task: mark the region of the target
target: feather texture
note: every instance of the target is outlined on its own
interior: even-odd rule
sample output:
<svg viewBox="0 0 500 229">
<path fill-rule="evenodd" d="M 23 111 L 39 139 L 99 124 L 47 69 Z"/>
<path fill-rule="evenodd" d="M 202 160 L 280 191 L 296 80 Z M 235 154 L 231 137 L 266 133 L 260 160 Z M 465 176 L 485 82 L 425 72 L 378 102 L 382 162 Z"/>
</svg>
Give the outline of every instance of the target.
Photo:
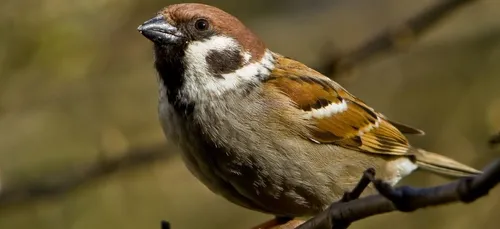
<svg viewBox="0 0 500 229">
<path fill-rule="evenodd" d="M 305 119 L 309 119 L 313 124 L 308 129 L 306 136 L 310 136 L 310 140 L 320 144 L 334 144 L 346 148 L 364 152 L 394 155 L 406 155 L 410 146 L 402 132 L 414 134 L 423 132 L 419 130 L 405 125 L 390 121 L 383 115 L 379 113 L 351 94 L 335 82 L 325 76 L 301 63 L 286 57 L 280 56 L 275 58 L 277 62 L 271 76 L 265 83 L 272 85 L 278 89 L 292 100 Z"/>
</svg>

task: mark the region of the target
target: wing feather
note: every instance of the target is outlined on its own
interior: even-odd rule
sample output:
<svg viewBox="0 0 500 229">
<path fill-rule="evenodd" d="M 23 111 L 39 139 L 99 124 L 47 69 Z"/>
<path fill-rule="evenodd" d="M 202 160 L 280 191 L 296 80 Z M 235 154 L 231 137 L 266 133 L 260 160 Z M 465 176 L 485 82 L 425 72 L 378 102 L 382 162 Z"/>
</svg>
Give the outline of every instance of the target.
<svg viewBox="0 0 500 229">
<path fill-rule="evenodd" d="M 277 88 L 294 102 L 298 110 L 303 113 L 305 119 L 310 119 L 313 124 L 308 130 L 307 136 L 314 142 L 321 144 L 332 144 L 359 151 L 392 155 L 401 155 L 406 154 L 410 146 L 403 133 L 414 134 L 423 134 L 423 131 L 389 120 L 383 115 L 377 112 L 336 83 L 330 79 L 298 62 L 284 57 L 279 57 L 270 78 L 265 82 Z"/>
</svg>

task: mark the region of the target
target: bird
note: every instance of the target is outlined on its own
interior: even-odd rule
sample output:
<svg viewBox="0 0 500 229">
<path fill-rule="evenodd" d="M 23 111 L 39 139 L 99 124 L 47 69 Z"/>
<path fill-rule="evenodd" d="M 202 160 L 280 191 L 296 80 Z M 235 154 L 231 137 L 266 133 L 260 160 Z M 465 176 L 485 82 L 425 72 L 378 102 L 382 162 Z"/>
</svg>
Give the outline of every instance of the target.
<svg viewBox="0 0 500 229">
<path fill-rule="evenodd" d="M 157 72 L 159 121 L 167 138 L 177 143 L 187 169 L 210 190 L 237 205 L 281 218 L 310 217 L 322 211 L 356 185 L 363 171 L 369 168 L 375 169 L 378 178 L 391 185 L 396 185 L 400 180 L 418 169 L 449 177 L 474 176 L 482 172 L 455 160 L 411 145 L 405 135 L 423 135 L 424 131 L 390 119 L 350 93 L 337 82 L 296 60 L 270 50 L 261 39 L 236 17 L 214 6 L 196 3 L 172 4 L 160 10 L 156 15 L 139 26 L 138 31 L 153 44 L 154 66 Z M 366 193 L 374 193 L 374 187 L 369 187 Z"/>
</svg>

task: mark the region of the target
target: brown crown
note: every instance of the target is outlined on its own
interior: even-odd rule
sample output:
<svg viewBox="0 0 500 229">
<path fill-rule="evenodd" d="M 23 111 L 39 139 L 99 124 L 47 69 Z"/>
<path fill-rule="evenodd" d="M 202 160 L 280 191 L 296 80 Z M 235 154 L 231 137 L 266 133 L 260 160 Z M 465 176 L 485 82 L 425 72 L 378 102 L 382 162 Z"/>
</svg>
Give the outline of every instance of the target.
<svg viewBox="0 0 500 229">
<path fill-rule="evenodd" d="M 193 3 L 186 3 L 184 4 L 178 4 L 170 5 L 160 12 L 165 16 L 167 21 L 175 25 L 179 23 L 188 22 L 198 18 L 203 18 L 209 21 L 212 27 L 212 29 L 219 33 L 236 39 L 244 49 L 245 51 L 249 52 L 252 56 L 251 62 L 260 60 L 265 52 L 265 44 L 251 31 L 240 21 L 235 17 L 228 13 L 218 8 L 208 5 Z"/>
</svg>

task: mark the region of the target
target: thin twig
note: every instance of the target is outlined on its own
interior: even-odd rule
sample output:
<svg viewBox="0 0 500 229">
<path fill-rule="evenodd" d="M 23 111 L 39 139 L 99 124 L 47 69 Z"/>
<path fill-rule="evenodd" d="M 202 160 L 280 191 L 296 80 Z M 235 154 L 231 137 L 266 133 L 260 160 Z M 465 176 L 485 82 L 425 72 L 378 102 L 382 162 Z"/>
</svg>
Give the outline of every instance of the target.
<svg viewBox="0 0 500 229">
<path fill-rule="evenodd" d="M 320 65 L 315 69 L 331 77 L 335 76 L 340 73 L 345 72 L 351 69 L 355 66 L 359 65 L 373 59 L 378 56 L 406 48 L 413 44 L 416 40 L 438 24 L 458 9 L 477 0 L 442 0 L 434 5 L 429 7 L 410 19 L 395 27 L 387 30 L 375 36 L 360 46 L 345 54 L 327 59 L 324 64 Z"/>
<path fill-rule="evenodd" d="M 327 225 L 331 228 L 338 222 L 352 222 L 376 215 L 394 211 L 401 211 L 408 212 L 427 207 L 447 204 L 455 202 L 469 203 L 488 194 L 488 192 L 500 182 L 500 159 L 497 160 L 484 169 L 484 173 L 473 177 L 469 177 L 457 180 L 447 184 L 428 188 L 414 188 L 407 186 L 393 188 L 389 185 L 379 180 L 373 181 L 380 194 L 372 195 L 347 202 L 338 201 L 332 204 L 328 209 L 296 228 L 299 229 L 307 229 L 322 228 Z"/>
</svg>

